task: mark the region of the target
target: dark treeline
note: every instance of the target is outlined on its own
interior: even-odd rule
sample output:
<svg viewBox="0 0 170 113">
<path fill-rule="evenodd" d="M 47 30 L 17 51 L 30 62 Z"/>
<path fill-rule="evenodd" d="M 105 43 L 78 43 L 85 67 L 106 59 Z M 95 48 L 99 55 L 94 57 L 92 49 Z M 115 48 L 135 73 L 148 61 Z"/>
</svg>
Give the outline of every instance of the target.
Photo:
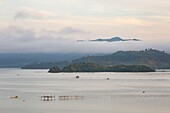
<svg viewBox="0 0 170 113">
<path fill-rule="evenodd" d="M 104 66 L 92 63 L 86 63 L 82 62 L 84 63 L 77 63 L 71 64 L 67 66 L 62 69 L 60 69 L 60 68 L 56 66 L 50 69 L 49 72 L 53 73 L 68 72 L 155 72 L 155 69 L 153 69 L 149 67 L 141 65 L 126 65 L 110 66 Z"/>
</svg>

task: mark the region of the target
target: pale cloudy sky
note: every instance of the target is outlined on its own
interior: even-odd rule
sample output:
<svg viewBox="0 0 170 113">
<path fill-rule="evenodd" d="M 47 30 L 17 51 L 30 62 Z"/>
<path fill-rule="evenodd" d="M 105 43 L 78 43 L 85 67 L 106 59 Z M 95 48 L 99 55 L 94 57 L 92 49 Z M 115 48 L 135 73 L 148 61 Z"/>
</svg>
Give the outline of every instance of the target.
<svg viewBox="0 0 170 113">
<path fill-rule="evenodd" d="M 135 50 L 149 48 L 153 48 L 163 50 L 170 52 L 169 47 L 170 49 L 170 0 L 103 0 L 0 0 L 0 53 L 21 52 L 75 52 L 98 52 L 96 53 L 113 52 L 119 50 Z M 99 38 L 110 38 L 114 36 L 119 36 L 123 38 L 137 38 L 142 40 L 142 42 L 121 42 L 111 43 L 103 42 L 105 43 L 89 42 L 76 42 L 76 40 L 87 40 Z"/>
</svg>

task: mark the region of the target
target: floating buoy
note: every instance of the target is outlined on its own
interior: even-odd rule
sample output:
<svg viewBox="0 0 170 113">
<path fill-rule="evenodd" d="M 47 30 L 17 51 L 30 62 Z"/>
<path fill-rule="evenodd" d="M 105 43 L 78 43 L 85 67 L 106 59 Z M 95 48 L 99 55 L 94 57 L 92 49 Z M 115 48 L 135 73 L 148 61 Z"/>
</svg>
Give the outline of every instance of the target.
<svg viewBox="0 0 170 113">
<path fill-rule="evenodd" d="M 79 79 L 81 77 L 77 76 L 76 75 L 76 79 Z"/>
</svg>

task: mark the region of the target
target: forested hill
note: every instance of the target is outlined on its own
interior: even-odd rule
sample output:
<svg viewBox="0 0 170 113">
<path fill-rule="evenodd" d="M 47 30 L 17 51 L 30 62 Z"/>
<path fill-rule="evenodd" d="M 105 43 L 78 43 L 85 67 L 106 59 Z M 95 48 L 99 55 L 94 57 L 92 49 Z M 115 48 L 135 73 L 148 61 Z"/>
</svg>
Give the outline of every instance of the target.
<svg viewBox="0 0 170 113">
<path fill-rule="evenodd" d="M 79 59 L 73 61 L 73 63 L 84 62 L 89 62 L 102 65 L 108 65 L 112 66 L 121 65 L 144 65 L 155 68 L 170 68 L 170 55 L 164 52 L 165 51 L 160 51 L 152 49 L 145 49 L 147 50 L 137 51 L 119 51 L 109 55 L 99 56 L 89 56 L 83 57 Z"/>
</svg>

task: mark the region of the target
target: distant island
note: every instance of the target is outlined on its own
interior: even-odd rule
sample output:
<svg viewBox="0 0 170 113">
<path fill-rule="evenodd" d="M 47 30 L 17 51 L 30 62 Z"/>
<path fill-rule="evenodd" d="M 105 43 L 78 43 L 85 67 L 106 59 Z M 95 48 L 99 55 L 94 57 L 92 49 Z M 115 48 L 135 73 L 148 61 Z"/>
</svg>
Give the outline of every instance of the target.
<svg viewBox="0 0 170 113">
<path fill-rule="evenodd" d="M 134 39 L 125 39 L 118 37 L 114 37 L 110 38 L 101 38 L 93 40 L 87 40 L 90 41 L 103 42 L 111 42 L 124 41 L 141 41 L 141 40 L 133 38 Z M 82 42 L 86 40 L 77 40 L 78 42 Z"/>
<path fill-rule="evenodd" d="M 125 65 L 111 66 L 105 66 L 99 65 L 92 63 L 74 63 L 76 64 L 71 64 L 67 66 L 62 69 L 61 69 L 58 67 L 54 67 L 49 70 L 50 73 L 54 73 L 67 72 L 155 72 L 155 69 L 150 68 L 150 67 L 139 65 L 127 65 L 129 66 Z"/>
</svg>

